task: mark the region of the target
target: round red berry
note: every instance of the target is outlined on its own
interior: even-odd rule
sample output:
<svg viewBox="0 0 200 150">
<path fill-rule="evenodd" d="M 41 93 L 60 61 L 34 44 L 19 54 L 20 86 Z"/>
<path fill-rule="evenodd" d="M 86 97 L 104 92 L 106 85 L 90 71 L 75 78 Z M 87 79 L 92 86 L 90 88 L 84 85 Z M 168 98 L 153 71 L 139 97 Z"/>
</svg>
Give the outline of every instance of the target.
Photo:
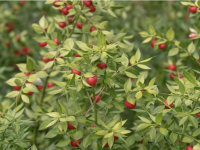
<svg viewBox="0 0 200 150">
<path fill-rule="evenodd" d="M 20 41 L 20 37 L 18 35 L 16 38 L 17 41 Z"/>
<path fill-rule="evenodd" d="M 77 22 L 76 26 L 78 27 L 76 28 L 82 29 L 83 24 L 82 20 L 80 24 L 80 22 L 81 21 Z"/>
<path fill-rule="evenodd" d="M 95 30 L 95 27 L 93 26 L 91 26 L 90 31 L 91 32 Z"/>
<path fill-rule="evenodd" d="M 151 41 L 151 45 L 154 49 L 154 45 L 156 41 L 155 39 Z"/>
<path fill-rule="evenodd" d="M 68 15 L 69 12 L 67 8 L 65 6 L 63 9 L 62 7 L 62 12 L 64 15 Z"/>
<path fill-rule="evenodd" d="M 71 145 L 72 145 L 72 147 L 78 147 L 78 144 L 80 145 L 81 144 L 81 141 L 80 140 L 77 140 L 77 143 L 75 141 L 71 141 Z M 77 143 L 79 143 L 77 144 Z"/>
<path fill-rule="evenodd" d="M 92 127 L 96 127 L 95 123 L 94 125 L 93 123 Z"/>
<path fill-rule="evenodd" d="M 172 74 L 171 72 L 170 77 L 172 80 L 174 76 L 177 76 L 173 73 Z"/>
<path fill-rule="evenodd" d="M 109 147 L 109 144 L 107 142 L 104 147 Z M 103 139 L 101 139 L 101 144 L 102 146 Z"/>
<path fill-rule="evenodd" d="M 48 44 L 46 42 L 42 42 L 37 44 L 41 47 L 44 47 Z"/>
<path fill-rule="evenodd" d="M 28 76 L 32 73 L 27 72 L 23 73 L 27 76 Z"/>
<path fill-rule="evenodd" d="M 134 105 L 130 103 L 126 100 L 125 102 L 125 106 L 128 108 L 132 109 L 136 107 L 136 101 Z"/>
<path fill-rule="evenodd" d="M 159 49 L 165 49 L 166 45 L 164 43 L 159 45 Z"/>
<path fill-rule="evenodd" d="M 97 79 L 97 77 L 94 73 L 95 76 L 87 78 L 87 83 L 90 85 L 94 85 L 92 86 L 96 85 Z"/>
<path fill-rule="evenodd" d="M 90 8 L 90 12 L 95 12 L 96 10 L 96 9 L 93 5 L 88 8 Z"/>
<path fill-rule="evenodd" d="M 66 27 L 66 23 L 65 22 L 61 22 L 57 25 L 60 25 L 58 26 L 62 28 Z"/>
<path fill-rule="evenodd" d="M 52 61 L 56 58 L 54 57 L 47 60 Z"/>
<path fill-rule="evenodd" d="M 116 136 L 114 136 L 114 141 L 120 139 Z"/>
<path fill-rule="evenodd" d="M 84 0 L 84 3 L 86 7 L 90 7 L 92 5 L 92 1 L 90 0 Z"/>
<path fill-rule="evenodd" d="M 21 0 L 20 3 L 21 6 L 24 6 L 26 2 L 27 1 Z"/>
<path fill-rule="evenodd" d="M 39 88 L 37 89 L 42 90 L 43 88 L 43 86 L 39 86 Z"/>
<path fill-rule="evenodd" d="M 102 64 L 97 64 L 97 67 L 101 69 L 107 68 L 107 65 L 104 63 L 100 63 Z"/>
<path fill-rule="evenodd" d="M 97 93 L 95 96 L 96 102 L 97 104 L 100 100 L 100 97 Z M 91 99 L 93 103 L 94 101 L 93 97 L 92 96 Z"/>
<path fill-rule="evenodd" d="M 31 95 L 33 94 L 33 92 L 29 92 L 26 94 Z"/>
<path fill-rule="evenodd" d="M 173 64 L 171 65 L 170 65 L 166 68 L 169 70 L 175 71 L 176 70 L 176 66 Z"/>
<path fill-rule="evenodd" d="M 54 38 L 53 40 L 58 46 L 60 44 L 57 38 Z"/>
<path fill-rule="evenodd" d="M 22 87 L 20 86 L 13 86 L 13 87 L 14 90 L 18 90 Z"/>
<path fill-rule="evenodd" d="M 56 5 L 56 2 L 60 2 L 60 0 L 55 0 L 53 3 L 54 6 L 56 7 L 60 7 L 60 5 Z"/>
<path fill-rule="evenodd" d="M 71 74 L 75 74 L 74 73 L 78 75 L 82 75 L 80 74 L 82 73 L 74 69 L 72 69 Z"/>
<path fill-rule="evenodd" d="M 68 124 L 68 128 L 72 130 L 75 129 L 77 129 L 69 123 Z"/>
<path fill-rule="evenodd" d="M 49 60 L 47 57 L 46 59 L 44 55 L 42 58 L 43 62 L 47 63 Z"/>
<path fill-rule="evenodd" d="M 73 9 L 73 5 L 68 5 L 66 6 L 67 10 Z"/>
<path fill-rule="evenodd" d="M 49 82 L 47 84 L 48 89 L 49 88 L 50 88 L 54 86 L 54 84 Z"/>
<path fill-rule="evenodd" d="M 190 145 L 186 147 L 186 150 L 193 150 L 193 146 Z"/>
<path fill-rule="evenodd" d="M 189 10 L 191 13 L 196 13 L 197 11 L 197 7 L 195 6 L 191 6 L 190 5 Z"/>
<path fill-rule="evenodd" d="M 164 104 L 166 109 L 170 109 L 171 106 L 171 109 L 173 107 L 173 103 L 172 103 L 169 105 L 170 107 L 167 106 L 168 104 L 168 103 L 166 99 L 163 104 L 163 106 Z"/>
<path fill-rule="evenodd" d="M 184 76 L 180 74 L 179 77 L 180 78 L 184 78 Z"/>
<path fill-rule="evenodd" d="M 200 112 L 195 115 L 198 117 L 200 117 Z"/>
<path fill-rule="evenodd" d="M 76 54 L 75 53 L 75 57 L 82 57 L 80 55 Z"/>
</svg>

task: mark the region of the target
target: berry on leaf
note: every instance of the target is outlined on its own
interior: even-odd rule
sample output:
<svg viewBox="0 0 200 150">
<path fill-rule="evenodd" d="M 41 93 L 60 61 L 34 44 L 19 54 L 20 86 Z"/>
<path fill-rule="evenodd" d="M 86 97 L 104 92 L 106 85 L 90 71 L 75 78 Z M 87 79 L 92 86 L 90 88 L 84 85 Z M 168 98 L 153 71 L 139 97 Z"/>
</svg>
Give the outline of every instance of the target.
<svg viewBox="0 0 200 150">
<path fill-rule="evenodd" d="M 47 57 L 46 59 L 44 55 L 42 58 L 43 62 L 47 63 L 49 60 Z"/>
<path fill-rule="evenodd" d="M 165 49 L 166 45 L 164 43 L 159 45 L 159 49 Z"/>
<path fill-rule="evenodd" d="M 95 12 L 96 10 L 96 9 L 93 5 L 88 8 L 90 8 L 90 12 Z"/>
<path fill-rule="evenodd" d="M 72 130 L 75 129 L 77 129 L 69 123 L 68 124 L 68 128 Z"/>
<path fill-rule="evenodd" d="M 176 66 L 173 64 L 166 67 L 168 68 L 166 69 L 174 71 L 176 70 Z"/>
<path fill-rule="evenodd" d="M 109 147 L 109 144 L 107 143 L 103 146 L 105 147 Z M 102 137 L 101 141 L 101 145 L 102 145 L 103 139 Z"/>
<path fill-rule="evenodd" d="M 57 25 L 60 25 L 58 26 L 62 28 L 66 27 L 66 23 L 65 22 L 61 22 Z"/>
<path fill-rule="evenodd" d="M 95 30 L 95 27 L 93 26 L 91 26 L 90 31 L 91 32 Z"/>
<path fill-rule="evenodd" d="M 193 146 L 190 145 L 186 147 L 186 150 L 193 150 Z"/>
<path fill-rule="evenodd" d="M 83 24 L 82 20 L 80 24 L 80 22 L 81 21 L 77 22 L 76 26 L 78 27 L 76 28 L 82 29 Z"/>
<path fill-rule="evenodd" d="M 80 55 L 76 54 L 75 53 L 75 57 L 82 57 Z"/>
<path fill-rule="evenodd" d="M 23 73 L 27 76 L 28 76 L 32 73 L 27 72 Z"/>
<path fill-rule="evenodd" d="M 132 109 L 136 107 L 136 101 L 134 105 L 130 103 L 126 100 L 125 103 L 126 107 Z"/>
<path fill-rule="evenodd" d="M 172 80 L 174 76 L 177 76 L 173 73 L 172 74 L 171 72 L 170 77 Z"/>
<path fill-rule="evenodd" d="M 99 63 L 101 64 L 97 64 L 97 67 L 101 69 L 107 68 L 107 65 L 104 63 Z"/>
<path fill-rule="evenodd" d="M 29 92 L 26 94 L 31 95 L 33 94 L 33 92 Z"/>
<path fill-rule="evenodd" d="M 166 109 L 170 109 L 170 107 L 172 108 L 173 107 L 173 103 L 170 104 L 168 107 L 168 103 L 167 100 L 164 101 L 163 105 L 165 105 L 165 107 Z M 169 106 L 171 106 L 169 107 Z"/>
<path fill-rule="evenodd" d="M 195 115 L 198 117 L 200 117 L 200 112 Z"/>
<path fill-rule="evenodd" d="M 97 93 L 95 96 L 96 102 L 97 104 L 100 100 L 100 97 Z M 92 96 L 91 99 L 93 103 L 94 101 L 93 97 Z"/>
<path fill-rule="evenodd" d="M 68 15 L 69 12 L 67 8 L 65 6 L 63 9 L 62 7 L 62 12 L 64 15 Z"/>
<path fill-rule="evenodd" d="M 60 44 L 57 38 L 54 38 L 53 40 L 58 46 Z"/>
<path fill-rule="evenodd" d="M 97 79 L 97 77 L 94 73 L 94 76 L 92 77 L 87 78 L 87 83 L 90 85 L 94 85 L 92 86 L 96 85 Z"/>
<path fill-rule="evenodd" d="M 74 73 L 78 75 L 82 75 L 80 74 L 82 73 L 74 69 L 72 69 L 71 74 L 75 74 Z"/>
<path fill-rule="evenodd" d="M 191 13 L 196 13 L 197 11 L 197 7 L 195 6 L 191 6 L 190 5 L 189 10 Z"/>
<path fill-rule="evenodd" d="M 80 140 L 77 140 L 77 143 L 75 141 L 71 141 L 71 145 L 72 145 L 72 147 L 78 147 L 78 144 L 80 145 L 81 144 L 81 141 Z M 77 143 L 79 143 L 77 144 Z"/>
<path fill-rule="evenodd" d="M 49 82 L 47 84 L 48 89 L 49 88 L 50 88 L 54 86 L 54 84 Z"/>
<path fill-rule="evenodd" d="M 73 5 L 68 5 L 66 6 L 67 10 L 73 9 Z"/>
<path fill-rule="evenodd" d="M 18 90 L 22 87 L 20 86 L 13 86 L 13 87 L 14 90 Z"/>
<path fill-rule="evenodd" d="M 54 6 L 56 7 L 60 7 L 60 5 L 57 5 L 56 2 L 60 2 L 60 0 L 55 0 L 53 3 Z"/>
<path fill-rule="evenodd" d="M 151 41 L 151 45 L 154 49 L 154 45 L 156 41 L 155 39 Z"/>
<path fill-rule="evenodd" d="M 37 44 L 41 47 L 44 47 L 48 44 L 46 42 L 42 42 Z"/>
</svg>

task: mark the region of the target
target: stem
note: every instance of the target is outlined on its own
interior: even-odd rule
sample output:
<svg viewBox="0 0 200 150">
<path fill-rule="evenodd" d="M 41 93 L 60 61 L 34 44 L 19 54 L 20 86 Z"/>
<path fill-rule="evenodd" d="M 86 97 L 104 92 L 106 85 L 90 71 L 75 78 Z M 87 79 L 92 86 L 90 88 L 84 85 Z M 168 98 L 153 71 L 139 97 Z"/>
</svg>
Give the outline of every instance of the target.
<svg viewBox="0 0 200 150">
<path fill-rule="evenodd" d="M 78 19 L 77 17 L 75 24 L 74 22 L 73 28 L 68 38 L 70 38 L 71 37 L 73 33 L 78 20 Z"/>
<path fill-rule="evenodd" d="M 189 119 L 188 119 L 185 124 L 181 137 L 180 144 L 181 142 L 182 143 L 183 138 L 187 128 L 189 121 Z M 191 113 L 193 111 L 198 101 L 199 97 L 198 96 L 197 101 L 196 100 L 192 108 Z M 177 150 L 181 150 L 181 144 L 179 145 L 179 149 Z"/>
<path fill-rule="evenodd" d="M 37 117 L 35 124 L 34 133 L 33 144 L 36 144 L 36 140 L 39 126 L 39 119 L 38 121 L 39 117 Z M 49 78 L 49 75 L 46 79 L 44 86 L 42 90 L 42 92 L 40 98 L 39 104 L 41 105 L 43 102 L 45 89 L 46 89 L 47 82 Z"/>
<path fill-rule="evenodd" d="M 92 87 L 93 91 L 93 95 L 94 105 L 94 110 L 95 122 L 96 126 L 98 124 L 97 121 L 97 109 L 96 102 L 95 93 L 94 86 Z"/>
</svg>

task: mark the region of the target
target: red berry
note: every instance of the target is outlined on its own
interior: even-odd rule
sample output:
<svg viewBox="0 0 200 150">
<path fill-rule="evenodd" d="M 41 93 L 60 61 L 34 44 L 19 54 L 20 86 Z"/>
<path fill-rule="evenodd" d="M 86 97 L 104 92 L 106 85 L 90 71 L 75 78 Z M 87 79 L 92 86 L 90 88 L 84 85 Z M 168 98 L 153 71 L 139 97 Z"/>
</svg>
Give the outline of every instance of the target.
<svg viewBox="0 0 200 150">
<path fill-rule="evenodd" d="M 195 115 L 198 117 L 200 117 L 200 112 Z"/>
<path fill-rule="evenodd" d="M 33 94 L 33 92 L 29 92 L 26 94 L 31 95 Z"/>
<path fill-rule="evenodd" d="M 196 13 L 197 11 L 197 7 L 195 6 L 191 6 L 190 5 L 189 10 L 191 13 Z"/>
<path fill-rule="evenodd" d="M 9 47 L 10 45 L 10 43 L 8 42 L 4 44 L 6 45 L 5 46 Z"/>
<path fill-rule="evenodd" d="M 47 60 L 52 61 L 56 58 L 54 57 Z"/>
<path fill-rule="evenodd" d="M 106 44 L 109 45 L 109 44 L 106 40 Z"/>
<path fill-rule="evenodd" d="M 156 41 L 155 39 L 151 41 L 151 45 L 154 49 L 154 45 Z"/>
<path fill-rule="evenodd" d="M 90 7 L 92 5 L 92 1 L 90 0 L 84 0 L 84 3 L 86 7 Z"/>
<path fill-rule="evenodd" d="M 48 44 L 46 42 L 42 42 L 37 44 L 41 47 L 44 47 Z"/>
<path fill-rule="evenodd" d="M 13 87 L 14 90 L 18 90 L 22 87 L 20 86 L 13 86 Z"/>
<path fill-rule="evenodd" d="M 160 127 L 156 127 L 154 128 L 158 128 Z"/>
<path fill-rule="evenodd" d="M 158 131 L 156 131 L 156 133 L 157 135 Z"/>
<path fill-rule="evenodd" d="M 192 32 L 189 34 L 189 38 L 193 40 L 196 40 L 192 38 L 195 38 L 197 34 Z"/>
<path fill-rule="evenodd" d="M 45 56 L 42 57 L 43 62 L 47 63 L 49 60 L 50 59 L 45 58 Z"/>
<path fill-rule="evenodd" d="M 63 8 L 62 9 L 62 13 L 65 15 L 67 15 L 69 12 L 67 8 L 65 7 Z"/>
<path fill-rule="evenodd" d="M 26 46 L 22 46 L 21 49 L 22 51 L 26 52 L 27 51 L 27 47 Z"/>
<path fill-rule="evenodd" d="M 170 65 L 166 68 L 169 70 L 175 71 L 176 70 L 176 66 L 173 64 L 171 65 Z"/>
<path fill-rule="evenodd" d="M 130 103 L 126 100 L 125 103 L 126 107 L 132 109 L 136 107 L 136 101 L 134 105 Z"/>
<path fill-rule="evenodd" d="M 173 103 L 172 103 L 169 105 L 170 107 L 167 106 L 168 104 L 168 103 L 166 99 L 163 104 L 163 106 L 164 104 L 166 109 L 170 109 L 171 106 L 171 109 L 173 107 Z"/>
<path fill-rule="evenodd" d="M 47 28 L 45 30 L 47 33 Z"/>
<path fill-rule="evenodd" d="M 66 6 L 67 10 L 73 9 L 73 5 L 68 5 Z"/>
<path fill-rule="evenodd" d="M 159 45 L 159 49 L 165 49 L 166 45 L 164 43 Z"/>
<path fill-rule="evenodd" d="M 17 12 L 18 10 L 15 6 L 13 9 L 14 12 Z"/>
<path fill-rule="evenodd" d="M 90 31 L 91 32 L 95 30 L 95 27 L 93 26 L 91 26 Z"/>
<path fill-rule="evenodd" d="M 21 6 L 24 6 L 26 2 L 27 1 L 21 0 L 20 3 Z"/>
<path fill-rule="evenodd" d="M 141 92 L 146 92 L 146 90 L 141 90 Z"/>
<path fill-rule="evenodd" d="M 66 23 L 65 22 L 61 22 L 57 25 L 60 25 L 58 26 L 62 28 L 66 27 Z"/>
<path fill-rule="evenodd" d="M 75 57 L 82 57 L 80 55 L 76 54 L 75 53 Z"/>
<path fill-rule="evenodd" d="M 76 28 L 82 29 L 83 24 L 82 20 L 80 24 L 80 22 L 81 21 L 77 22 L 76 26 L 78 27 Z"/>
<path fill-rule="evenodd" d="M 139 143 L 143 144 L 143 140 Z"/>
<path fill-rule="evenodd" d="M 135 80 L 131 78 L 132 83 L 133 81 Z"/>
<path fill-rule="evenodd" d="M 171 72 L 170 77 L 172 80 L 174 76 L 177 76 L 173 73 L 172 74 Z"/>
<path fill-rule="evenodd" d="M 77 71 L 74 69 L 72 69 L 71 74 L 75 74 L 74 73 L 78 75 L 81 75 L 81 72 Z"/>
<path fill-rule="evenodd" d="M 106 143 L 104 147 L 109 147 L 108 143 Z M 103 139 L 101 139 L 101 144 L 102 146 Z"/>
<path fill-rule="evenodd" d="M 96 10 L 96 9 L 93 5 L 88 8 L 90 8 L 90 12 L 95 12 Z"/>
<path fill-rule="evenodd" d="M 21 56 L 23 56 L 23 52 L 22 54 L 19 50 L 18 53 L 18 55 Z"/>
<path fill-rule="evenodd" d="M 42 90 L 43 88 L 43 86 L 39 86 L 39 88 L 37 89 Z"/>
<path fill-rule="evenodd" d="M 78 147 L 78 145 L 77 144 L 78 143 L 80 146 L 81 142 L 80 140 L 77 140 L 77 143 L 75 142 L 76 141 L 71 141 L 72 148 L 73 147 Z"/>
<path fill-rule="evenodd" d="M 58 45 L 60 44 L 57 38 L 54 38 L 53 41 L 56 42 L 57 46 Z"/>
<path fill-rule="evenodd" d="M 54 6 L 56 7 L 60 7 L 60 5 L 57 5 L 54 3 L 59 2 L 61 1 L 59 0 L 55 0 L 53 3 Z"/>
<path fill-rule="evenodd" d="M 114 136 L 114 141 L 120 139 L 116 136 Z"/>
<path fill-rule="evenodd" d="M 97 64 L 97 67 L 101 69 L 107 68 L 107 65 L 104 63 L 100 63 L 102 64 Z"/>
<path fill-rule="evenodd" d="M 7 30 L 8 33 L 12 31 L 14 29 L 10 28 L 8 29 Z"/>
<path fill-rule="evenodd" d="M 47 84 L 48 89 L 49 88 L 50 88 L 54 86 L 54 84 L 49 82 Z"/>
<path fill-rule="evenodd" d="M 68 124 L 68 128 L 72 129 L 70 130 L 77 129 L 69 123 Z"/>
<path fill-rule="evenodd" d="M 23 73 L 27 76 L 28 76 L 32 73 L 27 72 Z"/>
<path fill-rule="evenodd" d="M 16 38 L 17 41 L 20 41 L 20 37 L 18 35 Z"/>
<path fill-rule="evenodd" d="M 94 74 L 96 76 L 88 78 L 87 79 L 87 83 L 90 85 L 94 85 L 92 86 L 96 85 L 97 80 L 97 76 Z"/>
<path fill-rule="evenodd" d="M 97 93 L 95 96 L 96 102 L 97 104 L 100 100 L 100 97 Z M 91 98 L 92 102 L 94 102 L 93 95 Z"/>
<path fill-rule="evenodd" d="M 94 123 L 92 126 L 92 127 L 96 127 Z"/>
<path fill-rule="evenodd" d="M 180 74 L 179 77 L 180 78 L 184 78 L 184 76 Z"/>
<path fill-rule="evenodd" d="M 186 147 L 186 150 L 193 150 L 193 146 L 190 145 Z"/>
<path fill-rule="evenodd" d="M 73 23 L 75 21 L 73 19 L 75 18 L 72 16 L 70 16 L 67 18 L 69 23 Z"/>
<path fill-rule="evenodd" d="M 62 13 L 62 9 L 58 11 L 60 12 L 58 13 Z"/>
</svg>

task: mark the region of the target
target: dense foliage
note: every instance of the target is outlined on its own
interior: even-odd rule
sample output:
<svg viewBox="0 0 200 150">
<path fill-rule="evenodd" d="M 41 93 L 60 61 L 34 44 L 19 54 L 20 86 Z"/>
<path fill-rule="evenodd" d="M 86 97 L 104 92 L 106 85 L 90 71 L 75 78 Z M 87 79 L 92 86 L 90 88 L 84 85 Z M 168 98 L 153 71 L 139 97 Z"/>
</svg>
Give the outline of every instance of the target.
<svg viewBox="0 0 200 150">
<path fill-rule="evenodd" d="M 13 74 L 0 76 L 3 80 L 10 78 L 5 83 L 14 89 L 6 93 L 7 87 L 2 90 L 2 101 L 0 105 L 0 149 L 30 149 L 34 150 L 41 149 L 53 150 L 58 149 L 62 150 L 77 149 L 87 150 L 114 149 L 118 150 L 127 149 L 154 150 L 161 149 L 166 150 L 170 149 L 177 150 L 200 150 L 200 144 L 199 135 L 200 131 L 198 122 L 200 117 L 199 100 L 200 95 L 199 68 L 199 61 L 198 42 L 200 31 L 195 25 L 191 28 L 187 27 L 186 22 L 197 23 L 200 2 L 163 2 L 153 3 L 151 9 L 160 5 L 172 9 L 172 4 L 179 11 L 164 12 L 164 17 L 160 14 L 154 18 L 146 17 L 146 21 L 142 19 L 145 13 L 148 13 L 148 9 L 135 14 L 134 18 L 129 19 L 129 12 L 134 8 L 138 9 L 143 4 L 148 7 L 150 2 L 125 2 L 103 1 L 92 1 L 88 0 L 78 1 L 47 0 L 46 2 L 27 2 L 23 1 L 11 3 L 7 2 L 2 2 L 1 12 L 5 12 L 0 16 L 3 21 L 0 25 L 2 46 L 4 50 L 1 56 L 1 72 L 12 71 L 11 66 L 14 62 L 19 72 Z M 31 29 L 25 27 L 30 21 L 31 11 L 36 11 Z M 182 30 L 191 30 L 190 36 Z M 186 5 L 191 15 L 186 14 Z M 143 26 L 137 22 L 146 22 Z M 129 25 L 132 19 L 134 26 Z M 156 19 L 162 19 L 157 22 L 153 24 Z M 25 14 L 23 9 L 30 12 Z M 120 20 L 127 20 L 125 24 Z M 132 34 L 138 33 L 135 38 Z M 36 8 L 31 6 L 36 3 Z M 48 15 L 44 14 L 44 9 Z M 144 38 L 142 42 L 140 36 Z"/>
</svg>

